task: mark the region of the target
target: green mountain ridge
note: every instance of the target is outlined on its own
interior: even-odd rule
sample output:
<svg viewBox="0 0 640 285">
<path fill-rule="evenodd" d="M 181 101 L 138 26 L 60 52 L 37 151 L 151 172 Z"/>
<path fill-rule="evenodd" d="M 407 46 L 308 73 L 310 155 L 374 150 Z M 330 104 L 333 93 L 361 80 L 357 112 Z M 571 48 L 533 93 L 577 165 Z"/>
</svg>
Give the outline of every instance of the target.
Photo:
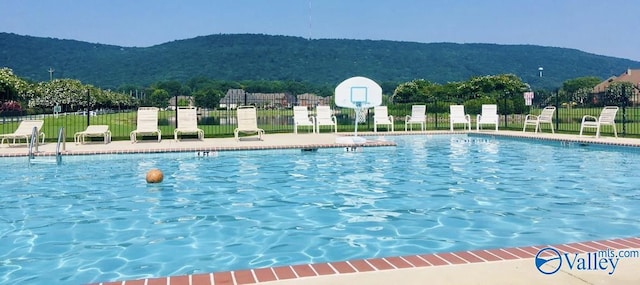
<svg viewBox="0 0 640 285">
<path fill-rule="evenodd" d="M 176 80 L 183 82 L 192 78 L 201 77 L 219 80 L 267 80 L 296 81 L 336 85 L 344 79 L 354 76 L 366 76 L 378 82 L 404 82 L 419 78 L 438 83 L 466 80 L 474 76 L 491 75 L 509 73 L 515 74 L 535 88 L 552 88 L 560 86 L 565 80 L 585 76 L 596 76 L 603 79 L 621 74 L 629 68 L 640 68 L 640 62 L 624 59 L 593 54 L 574 49 L 528 45 L 425 43 L 373 40 L 327 39 L 306 39 L 299 37 L 256 34 L 220 34 L 173 41 L 149 47 L 125 47 L 78 41 L 17 35 L 9 33 L 0 33 L 0 66 L 12 68 L 18 76 L 35 81 L 49 80 L 49 67 L 54 69 L 53 78 L 72 78 L 104 88 L 116 88 L 123 85 L 145 86 L 157 81 Z M 538 67 L 544 67 L 543 78 L 538 75 Z"/>
</svg>

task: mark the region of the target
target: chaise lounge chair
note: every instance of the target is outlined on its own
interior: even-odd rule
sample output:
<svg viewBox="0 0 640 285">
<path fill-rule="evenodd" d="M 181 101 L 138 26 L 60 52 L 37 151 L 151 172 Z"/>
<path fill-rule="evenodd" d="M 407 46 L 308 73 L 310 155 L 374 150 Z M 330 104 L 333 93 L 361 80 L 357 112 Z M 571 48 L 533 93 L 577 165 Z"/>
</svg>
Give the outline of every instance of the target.
<svg viewBox="0 0 640 285">
<path fill-rule="evenodd" d="M 553 118 L 554 112 L 556 111 L 556 107 L 552 106 L 546 106 L 542 111 L 540 115 L 534 115 L 530 114 L 526 115 L 523 128 L 523 132 L 525 132 L 528 125 L 532 125 L 535 126 L 535 134 L 539 131 L 541 123 L 549 123 L 551 128 L 551 132 L 554 133 Z"/>
<path fill-rule="evenodd" d="M 412 128 L 413 124 L 420 124 L 421 128 L 421 132 L 425 130 L 426 116 L 426 105 L 413 105 L 412 108 L 412 112 L 410 116 L 406 116 L 405 125 L 405 131 L 407 131 L 409 125 L 412 131 Z"/>
<path fill-rule="evenodd" d="M 111 141 L 111 133 L 108 125 L 88 125 L 85 131 L 76 132 L 74 135 L 74 139 L 76 144 L 80 144 L 80 143 L 84 144 L 87 137 L 103 137 L 105 145 Z"/>
<path fill-rule="evenodd" d="M 332 111 L 329 106 L 317 106 L 316 109 L 316 132 L 320 134 L 320 127 L 323 126 L 330 126 L 334 129 L 332 130 L 337 133 L 337 119 L 335 115 L 333 115 Z"/>
<path fill-rule="evenodd" d="M 582 136 L 584 128 L 596 128 L 596 138 L 600 137 L 601 126 L 606 125 L 612 126 L 615 138 L 617 138 L 617 132 L 616 128 L 615 119 L 617 112 L 619 108 L 616 106 L 605 106 L 601 112 L 600 116 L 597 118 L 594 116 L 587 115 L 583 116 L 579 135 Z"/>
<path fill-rule="evenodd" d="M 239 139 L 239 133 L 257 133 L 259 140 L 262 140 L 262 136 L 264 133 L 263 129 L 258 128 L 257 123 L 257 117 L 256 108 L 253 106 L 239 106 L 237 109 L 237 119 L 238 127 L 234 131 L 234 135 L 237 142 Z"/>
<path fill-rule="evenodd" d="M 158 142 L 162 141 L 161 140 L 161 132 L 158 126 L 158 107 L 139 107 L 137 114 L 137 129 L 131 132 L 130 135 L 131 142 L 133 143 L 137 142 L 137 135 L 157 135 Z"/>
<path fill-rule="evenodd" d="M 493 104 L 482 104 L 482 114 L 477 114 L 476 126 L 476 130 L 479 131 L 482 127 L 482 125 L 487 125 L 487 124 L 495 126 L 495 131 L 498 131 L 499 117 L 497 113 L 497 105 Z"/>
<path fill-rule="evenodd" d="M 470 115 L 466 114 L 465 113 L 464 109 L 464 105 L 450 105 L 450 131 L 454 131 L 454 125 L 457 124 L 466 124 L 469 131 L 471 130 L 471 124 Z"/>
<path fill-rule="evenodd" d="M 394 133 L 394 129 L 393 116 L 389 115 L 388 116 L 388 111 L 387 106 L 375 106 L 374 109 L 374 132 L 377 132 L 377 126 L 380 125 L 386 125 L 390 127 L 390 131 Z"/>
<path fill-rule="evenodd" d="M 174 131 L 174 140 L 178 143 L 180 134 L 197 134 L 198 139 L 201 140 L 204 138 L 204 131 L 198 127 L 197 118 L 197 110 L 194 108 L 177 108 L 177 127 Z"/>
<path fill-rule="evenodd" d="M 310 127 L 312 132 L 314 133 L 316 132 L 315 127 L 316 126 L 315 119 L 314 117 L 309 116 L 308 110 L 306 106 L 295 106 L 293 107 L 294 115 L 293 119 L 294 121 L 294 133 L 298 134 L 298 128 L 301 126 L 306 127 Z"/>
<path fill-rule="evenodd" d="M 42 143 L 44 143 L 45 137 L 45 133 L 40 131 L 44 123 L 44 120 L 25 120 L 21 121 L 14 133 L 8 134 L 4 134 L 0 135 L 1 139 L 0 144 L 4 144 L 5 140 L 12 139 L 12 144 L 16 144 L 16 140 L 20 141 L 20 139 L 24 139 L 28 145 L 34 128 L 35 126 L 37 135 L 42 138 Z"/>
</svg>

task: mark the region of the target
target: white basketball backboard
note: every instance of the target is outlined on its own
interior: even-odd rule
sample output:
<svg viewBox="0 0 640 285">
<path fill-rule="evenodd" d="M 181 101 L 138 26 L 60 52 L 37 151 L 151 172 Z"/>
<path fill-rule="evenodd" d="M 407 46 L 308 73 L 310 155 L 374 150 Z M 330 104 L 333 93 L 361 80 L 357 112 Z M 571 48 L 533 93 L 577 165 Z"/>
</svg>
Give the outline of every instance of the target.
<svg viewBox="0 0 640 285">
<path fill-rule="evenodd" d="M 361 77 L 352 77 L 340 83 L 335 90 L 335 104 L 340 107 L 356 109 L 357 108 L 369 108 L 381 105 L 382 101 L 382 88 L 375 82 L 369 78 Z"/>
</svg>

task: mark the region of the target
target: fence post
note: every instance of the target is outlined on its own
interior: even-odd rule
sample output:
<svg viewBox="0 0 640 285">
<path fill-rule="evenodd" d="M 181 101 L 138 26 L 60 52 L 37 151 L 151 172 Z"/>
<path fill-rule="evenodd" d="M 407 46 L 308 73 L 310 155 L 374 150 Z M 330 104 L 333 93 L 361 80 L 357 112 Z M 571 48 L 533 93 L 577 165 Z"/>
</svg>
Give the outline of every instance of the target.
<svg viewBox="0 0 640 285">
<path fill-rule="evenodd" d="M 626 92 L 626 90 L 625 85 L 622 85 L 621 88 L 623 98 L 622 99 L 622 129 L 622 136 L 625 137 L 626 137 L 626 107 L 628 99 Z"/>
<path fill-rule="evenodd" d="M 434 101 L 434 109 L 436 110 L 435 115 L 435 128 L 437 131 L 438 127 L 438 112 L 437 110 L 438 106 L 437 102 L 438 102 L 436 98 Z"/>
<path fill-rule="evenodd" d="M 559 93 L 557 88 L 555 91 L 555 105 L 557 109 L 557 110 L 555 113 L 555 125 L 556 123 L 555 129 L 559 131 L 559 114 L 560 110 L 559 101 Z"/>
<path fill-rule="evenodd" d="M 91 125 L 90 124 L 90 91 L 91 90 L 87 89 L 87 103 L 86 110 L 87 126 Z"/>
<path fill-rule="evenodd" d="M 508 125 L 507 122 L 508 118 L 507 111 L 507 96 L 511 93 L 507 92 L 505 95 L 504 99 L 503 97 L 503 101 L 504 111 L 503 109 L 504 115 L 503 113 L 504 119 L 504 128 L 506 129 Z"/>
</svg>

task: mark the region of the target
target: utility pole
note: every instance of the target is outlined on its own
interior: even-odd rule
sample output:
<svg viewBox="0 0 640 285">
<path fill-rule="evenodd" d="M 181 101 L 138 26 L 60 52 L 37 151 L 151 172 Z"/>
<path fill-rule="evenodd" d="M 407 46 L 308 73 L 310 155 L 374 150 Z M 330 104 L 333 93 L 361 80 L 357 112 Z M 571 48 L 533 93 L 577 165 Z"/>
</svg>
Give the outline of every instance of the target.
<svg viewBox="0 0 640 285">
<path fill-rule="evenodd" d="M 50 67 L 48 71 L 50 75 L 50 81 L 54 80 L 53 79 L 53 74 L 55 70 L 54 69 Z"/>
</svg>

